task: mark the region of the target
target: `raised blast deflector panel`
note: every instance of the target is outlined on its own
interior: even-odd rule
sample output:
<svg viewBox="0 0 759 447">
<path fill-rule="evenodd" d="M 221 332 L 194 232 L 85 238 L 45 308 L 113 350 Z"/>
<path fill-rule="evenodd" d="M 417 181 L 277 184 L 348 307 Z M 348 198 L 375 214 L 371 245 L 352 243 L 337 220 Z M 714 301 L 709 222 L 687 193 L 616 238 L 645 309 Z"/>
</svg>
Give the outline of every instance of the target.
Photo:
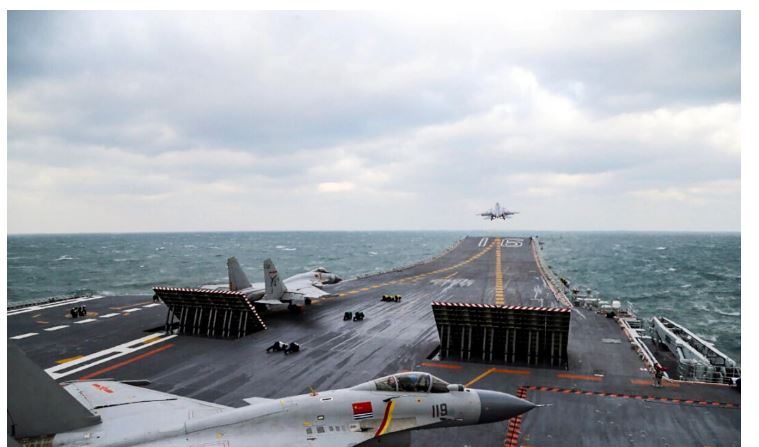
<svg viewBox="0 0 759 447">
<path fill-rule="evenodd" d="M 180 334 L 222 338 L 238 338 L 267 328 L 252 304 L 242 293 L 231 291 L 183 288 L 155 287 L 154 291 L 159 299 L 168 307 L 166 322 L 166 331 L 170 330 L 174 323 L 178 324 Z"/>
<path fill-rule="evenodd" d="M 95 416 L 27 357 L 18 346 L 8 343 L 8 386 L 7 390 L 8 416 L 8 434 L 18 439 L 50 435 L 99 424 L 101 420 L 99 416 Z"/>
<path fill-rule="evenodd" d="M 558 308 L 441 302 L 433 302 L 432 307 L 441 343 L 440 355 L 443 359 L 506 364 L 540 365 L 558 367 L 563 367 L 568 363 L 567 350 L 571 312 L 570 308 Z"/>
</svg>

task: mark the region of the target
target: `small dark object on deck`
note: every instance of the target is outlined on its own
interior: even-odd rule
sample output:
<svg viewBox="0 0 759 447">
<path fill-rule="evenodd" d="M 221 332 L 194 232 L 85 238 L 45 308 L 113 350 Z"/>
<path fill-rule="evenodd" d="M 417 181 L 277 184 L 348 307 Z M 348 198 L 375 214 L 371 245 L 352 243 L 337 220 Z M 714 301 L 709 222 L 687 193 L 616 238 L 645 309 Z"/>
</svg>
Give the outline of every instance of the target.
<svg viewBox="0 0 759 447">
<path fill-rule="evenodd" d="M 70 312 L 72 319 L 78 318 L 77 317 L 79 312 L 78 311 L 76 307 L 72 308 L 71 308 Z"/>
<path fill-rule="evenodd" d="M 396 294 L 397 295 L 383 295 L 381 301 L 394 302 L 400 302 L 402 298 L 401 296 Z"/>
<path fill-rule="evenodd" d="M 87 314 L 86 306 L 81 306 L 79 315 L 82 316 L 86 316 Z"/>
<path fill-rule="evenodd" d="M 290 311 L 292 313 L 299 313 L 302 311 L 301 307 L 298 306 L 293 304 L 289 304 L 288 307 L 288 311 Z"/>
<path fill-rule="evenodd" d="M 273 351 L 275 352 L 279 352 L 287 349 L 288 345 L 285 343 L 280 341 L 276 341 L 273 345 L 266 349 L 267 354 L 268 353 Z"/>
<path fill-rule="evenodd" d="M 353 321 L 360 321 L 364 319 L 364 317 L 365 317 L 363 312 L 355 312 L 353 317 Z"/>
<path fill-rule="evenodd" d="M 284 354 L 287 355 L 291 353 L 295 353 L 300 351 L 300 345 L 294 342 L 291 342 L 284 350 Z"/>
<path fill-rule="evenodd" d="M 616 315 L 617 314 L 613 311 L 611 311 L 606 313 L 606 318 L 614 318 Z"/>
<path fill-rule="evenodd" d="M 345 312 L 344 315 L 343 321 L 348 321 L 352 319 L 353 317 L 353 316 L 352 312 Z"/>
<path fill-rule="evenodd" d="M 654 383 L 654 387 L 661 387 L 661 385 L 662 379 L 667 368 L 664 367 L 658 363 L 657 362 L 654 366 L 655 370 L 654 379 L 655 377 Z"/>
</svg>

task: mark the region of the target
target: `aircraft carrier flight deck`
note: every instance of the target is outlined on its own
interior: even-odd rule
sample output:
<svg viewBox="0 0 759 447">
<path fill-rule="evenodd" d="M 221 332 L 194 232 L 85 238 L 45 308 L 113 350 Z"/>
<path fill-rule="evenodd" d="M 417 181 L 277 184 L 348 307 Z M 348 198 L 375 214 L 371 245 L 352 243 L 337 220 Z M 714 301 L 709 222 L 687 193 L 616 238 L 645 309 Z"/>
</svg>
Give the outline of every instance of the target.
<svg viewBox="0 0 759 447">
<path fill-rule="evenodd" d="M 335 296 L 305 307 L 301 313 L 261 312 L 259 330 L 240 337 L 179 334 L 165 304 L 153 300 L 153 294 L 86 298 L 8 310 L 9 341 L 20 347 L 33 361 L 59 382 L 93 378 L 151 381 L 147 388 L 235 407 L 245 406 L 244 397 L 273 398 L 322 390 L 349 387 L 393 372 L 425 370 L 451 383 L 511 393 L 543 406 L 508 422 L 412 432 L 413 445 L 571 446 L 697 446 L 740 446 L 740 393 L 726 385 L 666 381 L 662 387 L 653 387 L 653 374 L 626 336 L 619 320 L 586 308 L 574 307 L 540 256 L 539 237 L 467 237 L 436 258 L 398 270 L 340 282 L 324 289 Z M 266 348 L 279 341 L 300 343 L 300 353 L 266 353 Z M 71 318 L 71 305 L 86 305 L 87 316 Z M 344 320 L 345 312 L 364 313 L 363 321 Z M 380 300 L 383 295 L 401 295 L 399 302 Z"/>
</svg>

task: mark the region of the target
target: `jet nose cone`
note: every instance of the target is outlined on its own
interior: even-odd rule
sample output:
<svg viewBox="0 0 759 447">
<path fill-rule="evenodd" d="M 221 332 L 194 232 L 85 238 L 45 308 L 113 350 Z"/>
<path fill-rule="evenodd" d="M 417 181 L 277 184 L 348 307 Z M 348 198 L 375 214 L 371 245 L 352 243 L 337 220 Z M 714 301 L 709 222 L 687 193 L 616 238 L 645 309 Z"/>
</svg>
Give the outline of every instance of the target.
<svg viewBox="0 0 759 447">
<path fill-rule="evenodd" d="M 486 423 L 500 421 L 512 418 L 533 409 L 536 405 L 526 400 L 504 393 L 486 390 L 477 390 L 481 405 L 480 417 L 478 423 Z"/>
<path fill-rule="evenodd" d="M 333 275 L 332 283 L 338 283 L 342 281 L 342 278 L 336 275 Z"/>
</svg>

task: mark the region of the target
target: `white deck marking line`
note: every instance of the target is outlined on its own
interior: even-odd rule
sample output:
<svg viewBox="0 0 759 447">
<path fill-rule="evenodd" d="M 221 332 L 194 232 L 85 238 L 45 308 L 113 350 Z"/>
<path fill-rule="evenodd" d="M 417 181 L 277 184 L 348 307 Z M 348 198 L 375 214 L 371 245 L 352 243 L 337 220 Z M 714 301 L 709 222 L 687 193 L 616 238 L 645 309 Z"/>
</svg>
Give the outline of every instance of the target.
<svg viewBox="0 0 759 447">
<path fill-rule="evenodd" d="M 111 313 L 109 314 L 101 315 L 100 318 L 110 318 L 121 314 L 119 313 Z"/>
<path fill-rule="evenodd" d="M 154 303 L 150 304 L 142 306 L 144 308 L 149 308 L 159 306 L 161 306 L 161 303 Z"/>
<path fill-rule="evenodd" d="M 98 320 L 94 319 L 84 319 L 86 320 L 75 321 L 74 324 L 83 324 L 90 323 Z"/>
<path fill-rule="evenodd" d="M 133 309 L 128 309 L 121 311 L 124 313 L 129 313 L 142 310 L 140 309 L 142 308 L 131 308 Z"/>
<path fill-rule="evenodd" d="M 62 302 L 46 304 L 37 305 L 22 309 L 7 312 L 7 316 L 11 316 L 35 311 L 42 310 L 49 308 L 61 306 L 87 301 L 103 298 L 105 296 L 94 296 L 92 297 L 85 297 L 69 300 Z"/>
<path fill-rule="evenodd" d="M 15 336 L 9 338 L 11 339 L 18 340 L 38 335 L 38 333 L 28 333 L 19 335 Z"/>
<path fill-rule="evenodd" d="M 124 356 L 176 337 L 176 335 L 171 335 L 164 337 L 157 337 L 154 333 L 144 337 L 107 349 L 79 358 L 75 360 L 51 367 L 44 371 L 55 380 L 90 368 L 97 365 L 107 362 L 116 358 Z M 144 343 L 149 340 L 156 340 L 148 343 Z"/>
<path fill-rule="evenodd" d="M 573 308 L 572 310 L 576 312 L 578 315 L 584 319 L 587 319 L 587 317 L 580 312 L 577 308 Z"/>
<path fill-rule="evenodd" d="M 61 326 L 57 326 L 43 329 L 46 331 L 50 331 L 49 332 L 55 331 L 69 327 L 68 325 L 59 325 Z"/>
</svg>

